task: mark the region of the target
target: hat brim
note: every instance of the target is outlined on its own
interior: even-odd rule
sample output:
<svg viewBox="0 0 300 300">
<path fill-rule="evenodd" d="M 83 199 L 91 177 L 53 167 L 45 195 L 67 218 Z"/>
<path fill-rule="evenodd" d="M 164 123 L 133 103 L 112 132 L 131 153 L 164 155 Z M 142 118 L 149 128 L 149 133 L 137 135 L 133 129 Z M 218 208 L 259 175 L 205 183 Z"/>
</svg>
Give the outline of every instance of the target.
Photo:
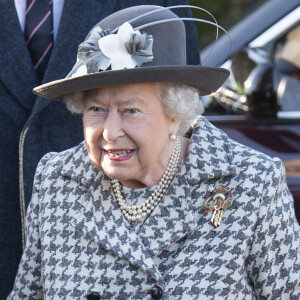
<svg viewBox="0 0 300 300">
<path fill-rule="evenodd" d="M 84 75 L 76 77 L 53 81 L 39 86 L 33 89 L 33 92 L 37 95 L 52 100 L 63 100 L 63 96 L 67 94 L 104 87 L 118 85 L 140 83 L 168 82 L 188 85 L 199 89 L 201 95 L 208 95 L 217 90 L 225 81 L 229 75 L 228 69 L 199 66 L 186 65 L 184 66 L 164 66 L 142 67 L 133 69 L 109 70 L 102 72 Z"/>
</svg>

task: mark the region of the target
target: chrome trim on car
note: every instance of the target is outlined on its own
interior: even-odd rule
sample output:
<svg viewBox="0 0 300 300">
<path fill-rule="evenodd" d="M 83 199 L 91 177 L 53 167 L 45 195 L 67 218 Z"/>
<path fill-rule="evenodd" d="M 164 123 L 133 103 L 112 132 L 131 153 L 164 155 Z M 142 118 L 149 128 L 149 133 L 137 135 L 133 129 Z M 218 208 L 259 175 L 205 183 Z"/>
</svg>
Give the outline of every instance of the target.
<svg viewBox="0 0 300 300">
<path fill-rule="evenodd" d="M 290 28 L 295 25 L 299 22 L 300 11 L 300 7 L 299 7 L 294 10 L 288 14 L 263 33 L 259 36 L 249 43 L 249 47 L 252 48 L 262 47 L 263 46 L 269 42 L 273 40 L 279 36 Z"/>
<path fill-rule="evenodd" d="M 278 111 L 277 113 L 277 117 L 280 119 L 300 119 L 300 111 Z"/>
</svg>

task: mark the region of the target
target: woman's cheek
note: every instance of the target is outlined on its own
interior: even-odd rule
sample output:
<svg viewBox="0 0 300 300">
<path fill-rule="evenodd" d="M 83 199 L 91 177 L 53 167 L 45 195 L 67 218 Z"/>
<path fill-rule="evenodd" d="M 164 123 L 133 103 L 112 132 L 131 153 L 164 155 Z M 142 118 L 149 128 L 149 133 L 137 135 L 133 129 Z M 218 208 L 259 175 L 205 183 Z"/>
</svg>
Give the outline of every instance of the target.
<svg viewBox="0 0 300 300">
<path fill-rule="evenodd" d="M 101 152 L 102 154 L 101 147 L 101 136 L 95 128 L 94 128 L 89 127 L 85 128 L 85 141 L 88 153 L 89 156 L 93 164 L 99 169 L 100 169 L 101 159 Z"/>
<path fill-rule="evenodd" d="M 96 137 L 95 138 L 96 134 L 96 130 L 92 127 L 85 127 L 84 129 L 84 133 L 85 139 L 88 144 L 91 144 Z"/>
<path fill-rule="evenodd" d="M 101 130 L 103 121 L 102 118 L 100 118 L 96 116 L 85 116 L 83 120 L 84 131 L 85 139 L 89 139 L 90 140 L 96 138 L 97 138 L 98 135 L 101 135 Z"/>
<path fill-rule="evenodd" d="M 101 138 L 102 134 L 101 127 L 101 120 L 98 119 L 100 118 L 93 117 L 89 117 L 85 116 L 83 120 L 84 130 L 84 136 L 86 144 L 87 150 L 91 160 L 96 167 L 99 167 L 100 162 L 101 158 Z"/>
</svg>

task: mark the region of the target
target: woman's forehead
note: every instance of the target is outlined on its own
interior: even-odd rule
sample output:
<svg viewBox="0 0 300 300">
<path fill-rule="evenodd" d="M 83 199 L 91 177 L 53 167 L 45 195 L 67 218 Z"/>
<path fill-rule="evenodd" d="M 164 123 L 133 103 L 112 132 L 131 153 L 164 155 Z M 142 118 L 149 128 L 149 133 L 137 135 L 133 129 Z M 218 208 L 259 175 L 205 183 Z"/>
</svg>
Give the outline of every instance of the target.
<svg viewBox="0 0 300 300">
<path fill-rule="evenodd" d="M 137 101 L 135 100 L 142 99 L 140 100 L 146 99 L 150 96 L 156 96 L 156 89 L 157 83 L 140 83 L 142 84 L 137 84 L 119 85 L 107 87 L 96 89 L 89 90 L 84 93 L 84 101 L 107 101 L 111 100 L 118 101 L 127 101 L 131 99 Z"/>
</svg>

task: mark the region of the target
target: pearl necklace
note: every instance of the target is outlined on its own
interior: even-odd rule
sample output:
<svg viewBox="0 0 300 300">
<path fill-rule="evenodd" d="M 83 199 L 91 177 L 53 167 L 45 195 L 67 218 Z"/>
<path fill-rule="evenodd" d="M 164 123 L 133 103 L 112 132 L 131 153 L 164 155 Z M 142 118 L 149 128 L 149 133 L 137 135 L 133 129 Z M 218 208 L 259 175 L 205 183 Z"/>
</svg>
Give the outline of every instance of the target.
<svg viewBox="0 0 300 300">
<path fill-rule="evenodd" d="M 173 178 L 175 171 L 176 167 L 178 163 L 181 151 L 181 144 L 180 139 L 181 138 L 177 137 L 176 144 L 175 148 L 169 160 L 167 168 L 157 186 L 152 194 L 142 203 L 138 205 L 133 205 L 131 206 L 127 204 L 121 193 L 121 187 L 119 182 L 115 179 L 111 179 L 111 184 L 113 188 L 114 195 L 120 207 L 121 211 L 125 217 L 129 221 L 138 221 L 150 214 L 154 209 L 160 201 L 167 190 Z"/>
</svg>

